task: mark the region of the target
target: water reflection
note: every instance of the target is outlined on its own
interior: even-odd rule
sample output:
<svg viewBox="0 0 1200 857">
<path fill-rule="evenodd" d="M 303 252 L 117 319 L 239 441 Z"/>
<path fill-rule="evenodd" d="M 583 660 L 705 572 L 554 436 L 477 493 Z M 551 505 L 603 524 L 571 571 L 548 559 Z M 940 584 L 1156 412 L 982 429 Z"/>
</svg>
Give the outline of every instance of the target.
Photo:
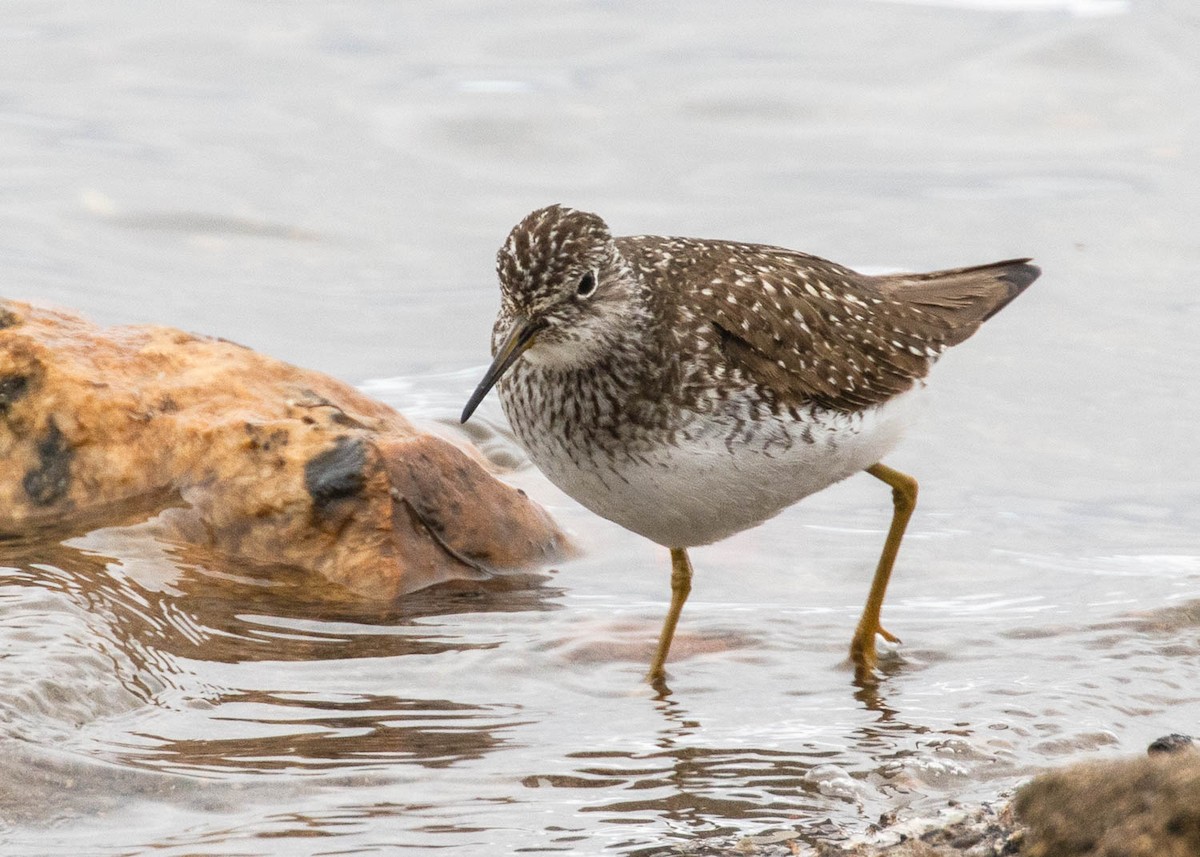
<svg viewBox="0 0 1200 857">
<path fill-rule="evenodd" d="M 764 620 L 751 638 L 698 601 L 675 694 L 653 696 L 637 680 L 652 645 L 646 623 L 577 601 L 566 612 L 552 574 L 506 576 L 431 589 L 387 607 L 346 598 L 318 578 L 284 568 L 222 565 L 217 558 L 156 541 L 137 525 L 73 535 L 65 542 L 9 541 L 0 552 L 5 621 L 0 626 L 5 694 L 0 754 L 36 777 L 46 819 L 113 806 L 112 791 L 206 814 L 199 833 L 162 833 L 157 844 L 181 850 L 243 838 L 227 820 L 245 800 L 264 808 L 254 828 L 268 838 L 362 835 L 380 823 L 404 829 L 395 835 L 415 848 L 494 840 L 516 818 L 550 818 L 524 840 L 530 847 L 569 848 L 573 842 L 603 834 L 612 849 L 631 854 L 673 853 L 662 841 L 723 843 L 766 830 L 812 844 L 870 824 L 883 812 L 929 810 L 944 796 L 991 791 L 1030 769 L 1030 758 L 1054 760 L 1116 745 L 1123 715 L 1147 718 L 1193 701 L 1191 669 L 1200 601 L 1182 600 L 1173 606 L 1087 623 L 1046 625 L 1036 604 L 1017 610 L 999 594 L 909 601 L 911 633 L 939 646 L 883 656 L 872 680 L 859 680 L 839 659 L 838 619 Z M 1056 668 L 1061 691 L 1027 675 L 1022 657 L 1000 660 L 1010 675 L 994 677 L 996 649 L 1033 653 Z M 0 790 L 0 816 L 36 825 L 19 789 Z M 5 739 L 59 748 L 67 759 L 14 750 Z M 215 803 L 207 783 L 237 784 L 238 800 Z M 1090 660 L 1105 658 L 1110 679 L 1098 680 Z M 283 811 L 282 785 L 305 811 Z M 802 690 L 777 691 L 804 674 Z M 1152 731 L 1188 728 L 1170 720 Z M 593 558 L 582 567 L 610 569 Z"/>
<path fill-rule="evenodd" d="M 349 598 L 313 575 L 286 568 L 250 567 L 223 570 L 209 557 L 152 541 L 136 528 L 103 530 L 59 544 L 9 540 L 0 550 L 0 562 L 7 563 L 0 588 L 13 606 L 1 631 L 9 651 L 22 646 L 20 609 L 41 614 L 43 593 L 55 599 L 54 612 L 80 616 L 87 629 L 75 634 L 75 648 L 62 656 L 86 673 L 56 687 L 58 697 L 82 694 L 88 722 L 133 716 L 128 733 L 103 736 L 91 750 L 121 763 L 167 772 L 193 774 L 348 771 L 405 763 L 439 767 L 479 758 L 506 743 L 503 734 L 523 722 L 517 705 L 439 698 L 426 680 L 396 679 L 432 699 L 371 692 L 349 694 L 320 687 L 310 670 L 365 673 L 357 683 L 368 685 L 386 680 L 374 671 L 356 665 L 406 660 L 425 663 L 438 654 L 495 648 L 499 643 L 453 632 L 440 618 L 475 613 L 535 612 L 554 609 L 558 592 L 546 574 L 499 575 L 483 581 L 459 582 L 424 591 L 386 608 Z M 34 716 L 71 716 L 76 706 L 29 704 Z M 39 650 L 41 669 L 54 658 Z M 111 656 L 78 657 L 110 649 Z M 22 691 L 10 683 L 10 700 Z M 104 554 L 98 547 L 122 547 Z M 13 732 L 0 727 L 0 739 Z"/>
<path fill-rule="evenodd" d="M 115 529 L 96 532 L 70 543 L 0 545 L 0 560 L 17 566 L 6 582 L 52 589 L 67 594 L 91 612 L 108 617 L 114 637 L 135 649 L 149 644 L 169 655 L 224 662 L 256 660 L 308 661 L 326 658 L 354 658 L 433 654 L 481 644 L 423 635 L 418 622 L 424 618 L 479 612 L 520 612 L 558 609 L 553 601 L 562 591 L 546 584 L 553 578 L 543 573 L 498 574 L 482 581 L 456 581 L 415 593 L 391 606 L 358 599 L 313 574 L 285 566 L 252 565 L 241 561 L 232 572 L 195 549 L 163 545 L 133 529 L 134 541 L 122 540 L 120 553 L 99 553 L 95 547 L 113 541 L 97 534 L 123 532 Z"/>
<path fill-rule="evenodd" d="M 904 675 L 904 661 L 886 657 L 878 681 L 855 680 L 842 686 L 848 709 L 829 712 L 830 725 L 845 724 L 840 740 L 819 739 L 795 742 L 785 735 L 713 736 L 711 728 L 679 695 L 657 696 L 650 701 L 661 721 L 651 750 L 631 736 L 629 749 L 588 749 L 568 753 L 569 770 L 530 774 L 520 781 L 528 790 L 552 790 L 562 796 L 551 799 L 582 804 L 579 811 L 617 829 L 638 823 L 676 839 L 723 841 L 746 829 L 775 830 L 811 844 L 837 837 L 837 832 L 878 816 L 883 806 L 893 807 L 919 799 L 933 779 L 948 787 L 973 775 L 967 760 L 980 764 L 1003 763 L 995 754 L 979 749 L 971 729 L 935 727 L 889 703 L 890 684 Z M 630 855 L 678 853 L 634 837 L 620 842 Z M 754 700 L 745 698 L 741 704 L 754 706 Z"/>
<path fill-rule="evenodd" d="M 261 773 L 284 770 L 291 775 L 328 771 L 353 772 L 365 769 L 380 769 L 389 764 L 417 764 L 429 767 L 442 767 L 480 757 L 504 744 L 501 733 L 521 724 L 513 707 L 468 705 L 447 700 L 371 696 L 341 701 L 317 694 L 290 695 L 264 691 L 226 693 L 211 702 L 220 712 L 222 736 L 247 730 L 245 737 L 160 738 L 150 741 L 147 747 L 127 746 L 123 760 L 160 770 L 197 774 L 222 772 Z M 279 729 L 279 734 L 261 734 L 272 727 Z"/>
</svg>

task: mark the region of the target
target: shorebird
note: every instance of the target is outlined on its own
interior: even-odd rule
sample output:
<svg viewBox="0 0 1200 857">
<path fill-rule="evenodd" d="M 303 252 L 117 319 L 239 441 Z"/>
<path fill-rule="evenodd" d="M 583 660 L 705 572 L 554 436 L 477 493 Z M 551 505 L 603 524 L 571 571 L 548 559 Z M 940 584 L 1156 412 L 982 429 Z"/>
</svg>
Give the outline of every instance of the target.
<svg viewBox="0 0 1200 857">
<path fill-rule="evenodd" d="M 669 549 L 672 561 L 671 600 L 648 677 L 652 684 L 665 686 L 665 663 L 694 572 L 686 549 L 715 542 L 760 523 L 801 499 L 863 470 L 892 488 L 893 517 L 849 654 L 860 677 L 869 675 L 876 664 L 876 635 L 898 642 L 879 620 L 887 585 L 917 497 L 917 480 L 882 463 L 908 425 L 927 373 L 945 349 L 963 341 L 1035 280 L 1041 272 L 1025 258 L 918 274 L 865 275 L 816 256 L 779 247 L 717 240 L 648 236 L 614 237 L 600 216 L 555 204 L 532 212 L 513 228 L 496 257 L 502 300 L 492 334 L 492 362 L 461 414 L 464 423 L 494 385 L 519 442 L 550 481 L 592 511 Z"/>
</svg>

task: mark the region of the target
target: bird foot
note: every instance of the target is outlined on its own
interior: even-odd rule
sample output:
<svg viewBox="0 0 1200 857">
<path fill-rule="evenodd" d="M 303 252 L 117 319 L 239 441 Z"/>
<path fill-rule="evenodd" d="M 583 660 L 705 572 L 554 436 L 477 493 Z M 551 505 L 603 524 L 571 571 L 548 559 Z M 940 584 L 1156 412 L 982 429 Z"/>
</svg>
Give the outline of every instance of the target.
<svg viewBox="0 0 1200 857">
<path fill-rule="evenodd" d="M 666 670 L 661 668 L 656 669 L 652 668 L 645 676 L 645 680 L 655 692 L 660 699 L 672 694 L 667 682 Z"/>
<path fill-rule="evenodd" d="M 901 639 L 877 624 L 873 627 L 859 626 L 852 640 L 850 648 L 850 658 L 855 667 L 856 675 L 862 676 L 870 674 L 875 667 L 878 659 L 876 647 L 876 634 L 891 644 L 901 644 Z"/>
</svg>

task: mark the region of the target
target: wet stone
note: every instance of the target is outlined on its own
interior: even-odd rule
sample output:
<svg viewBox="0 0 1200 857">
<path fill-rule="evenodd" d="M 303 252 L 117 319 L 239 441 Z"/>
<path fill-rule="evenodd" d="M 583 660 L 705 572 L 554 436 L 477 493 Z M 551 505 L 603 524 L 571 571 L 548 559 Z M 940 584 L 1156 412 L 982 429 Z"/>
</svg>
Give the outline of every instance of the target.
<svg viewBox="0 0 1200 857">
<path fill-rule="evenodd" d="M 22 538 L 105 525 L 136 508 L 145 533 L 173 544 L 195 546 L 223 559 L 310 570 L 362 598 L 392 600 L 433 584 L 478 577 L 478 569 L 520 568 L 552 561 L 567 551 L 567 541 L 542 508 L 489 474 L 478 451 L 416 430 L 400 413 L 329 376 L 295 367 L 232 343 L 155 326 L 101 329 L 69 313 L 10 302 L 0 309 L 19 323 L 0 330 L 0 446 L 7 466 L 0 468 L 0 533 Z M 419 521 L 407 512 L 411 507 L 428 511 Z M 436 522 L 436 539 L 425 522 Z"/>
</svg>

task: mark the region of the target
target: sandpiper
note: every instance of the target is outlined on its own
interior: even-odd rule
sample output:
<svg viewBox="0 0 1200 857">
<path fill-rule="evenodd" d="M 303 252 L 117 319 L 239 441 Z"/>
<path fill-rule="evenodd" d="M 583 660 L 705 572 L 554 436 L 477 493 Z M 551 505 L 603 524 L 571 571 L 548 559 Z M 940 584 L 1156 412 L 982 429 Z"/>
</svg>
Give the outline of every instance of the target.
<svg viewBox="0 0 1200 857">
<path fill-rule="evenodd" d="M 493 361 L 461 414 L 464 423 L 494 384 L 520 444 L 550 480 L 588 509 L 670 549 L 672 598 L 647 679 L 663 686 L 664 666 L 679 616 L 691 588 L 692 568 L 686 551 L 755 526 L 801 499 L 863 470 L 893 488 L 893 518 L 850 651 L 859 677 L 869 676 L 876 662 L 875 635 L 897 641 L 879 622 L 885 591 L 917 494 L 917 480 L 880 463 L 901 438 L 930 367 L 946 348 L 964 341 L 1036 279 L 1041 271 L 1025 258 L 920 274 L 864 275 L 827 260 L 779 247 L 715 240 L 649 236 L 614 237 L 598 215 L 556 205 L 533 211 L 513 229 L 497 254 L 502 303 L 492 333 Z"/>
</svg>

